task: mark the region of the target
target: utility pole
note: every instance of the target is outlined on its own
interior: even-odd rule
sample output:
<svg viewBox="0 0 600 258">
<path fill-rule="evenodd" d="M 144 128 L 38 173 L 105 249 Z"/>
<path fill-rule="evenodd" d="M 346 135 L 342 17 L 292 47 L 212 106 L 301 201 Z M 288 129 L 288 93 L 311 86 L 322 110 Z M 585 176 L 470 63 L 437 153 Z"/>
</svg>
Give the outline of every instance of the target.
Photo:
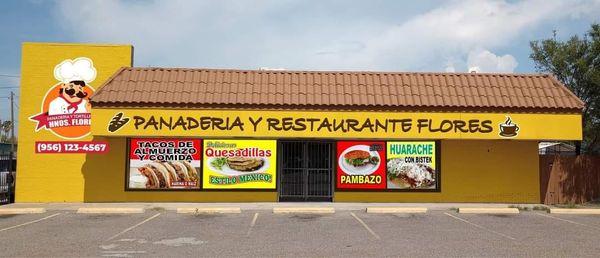
<svg viewBox="0 0 600 258">
<path fill-rule="evenodd" d="M 13 170 L 13 164 L 14 150 L 14 124 L 15 126 L 14 119 L 14 93 L 15 92 L 11 91 L 10 96 L 11 108 L 10 106 L 11 114 L 11 145 L 9 165 L 9 171 L 12 172 Z"/>
</svg>

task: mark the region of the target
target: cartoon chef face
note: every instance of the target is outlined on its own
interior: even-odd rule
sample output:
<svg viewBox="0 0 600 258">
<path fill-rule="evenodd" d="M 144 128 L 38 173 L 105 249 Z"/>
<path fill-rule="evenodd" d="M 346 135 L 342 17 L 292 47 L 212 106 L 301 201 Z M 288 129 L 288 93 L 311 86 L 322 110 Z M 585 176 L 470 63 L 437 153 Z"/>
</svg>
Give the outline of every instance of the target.
<svg viewBox="0 0 600 258">
<path fill-rule="evenodd" d="M 86 86 L 85 82 L 81 80 L 73 80 L 75 81 L 71 81 L 68 83 L 64 83 L 62 84 L 60 89 L 59 94 L 68 101 L 71 102 L 78 102 L 88 96 L 88 94 L 84 91 L 84 87 Z"/>
</svg>

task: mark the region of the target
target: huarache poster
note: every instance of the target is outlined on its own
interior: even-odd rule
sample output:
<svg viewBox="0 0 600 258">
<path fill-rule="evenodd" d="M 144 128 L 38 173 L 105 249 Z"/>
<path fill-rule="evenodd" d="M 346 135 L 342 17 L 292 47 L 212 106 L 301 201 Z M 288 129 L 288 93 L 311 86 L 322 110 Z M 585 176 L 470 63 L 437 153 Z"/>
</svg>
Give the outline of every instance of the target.
<svg viewBox="0 0 600 258">
<path fill-rule="evenodd" d="M 204 152 L 203 159 L 203 189 L 276 189 L 276 152 L 277 142 L 274 140 L 205 140 L 203 148 Z"/>
<path fill-rule="evenodd" d="M 437 190 L 439 178 L 438 164 L 436 164 L 436 141 L 395 141 L 393 142 L 387 142 L 387 189 L 394 189 L 417 190 Z"/>
</svg>

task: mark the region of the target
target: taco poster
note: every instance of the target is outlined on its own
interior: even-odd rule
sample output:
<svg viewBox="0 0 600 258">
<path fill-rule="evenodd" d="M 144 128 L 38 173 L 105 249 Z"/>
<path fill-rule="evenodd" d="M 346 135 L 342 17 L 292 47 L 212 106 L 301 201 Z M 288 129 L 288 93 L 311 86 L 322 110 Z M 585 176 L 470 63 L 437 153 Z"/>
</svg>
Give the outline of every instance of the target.
<svg viewBox="0 0 600 258">
<path fill-rule="evenodd" d="M 393 142 L 387 142 L 387 189 L 436 189 L 438 177 L 436 159 L 436 146 L 435 141 L 406 141 L 404 142 L 397 141 Z"/>
<path fill-rule="evenodd" d="M 339 189 L 386 189 L 385 163 L 386 157 L 385 142 L 355 141 L 337 141 L 337 180 L 336 187 Z"/>
<path fill-rule="evenodd" d="M 201 152 L 201 139 L 176 139 L 139 138 L 130 140 L 129 156 L 128 189 L 166 190 L 175 189 L 200 189 L 199 174 L 201 165 L 200 158 Z"/>
<path fill-rule="evenodd" d="M 277 142 L 274 140 L 204 140 L 203 171 L 203 189 L 276 189 L 276 154 Z"/>
</svg>

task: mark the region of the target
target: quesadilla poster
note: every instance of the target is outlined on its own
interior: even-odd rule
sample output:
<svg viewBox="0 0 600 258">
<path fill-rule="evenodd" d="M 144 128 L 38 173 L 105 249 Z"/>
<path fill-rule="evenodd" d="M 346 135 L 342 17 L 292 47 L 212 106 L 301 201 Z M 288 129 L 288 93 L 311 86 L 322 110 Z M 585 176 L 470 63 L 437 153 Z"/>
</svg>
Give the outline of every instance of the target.
<svg viewBox="0 0 600 258">
<path fill-rule="evenodd" d="M 175 138 L 171 139 L 149 138 L 130 139 L 129 158 L 128 189 L 164 190 L 179 189 L 200 189 L 200 178 L 199 174 L 201 166 L 200 156 L 201 158 L 201 139 L 183 139 Z"/>
<path fill-rule="evenodd" d="M 277 142 L 274 140 L 205 140 L 203 148 L 204 152 L 203 159 L 203 189 L 276 189 L 276 152 Z"/>
<path fill-rule="evenodd" d="M 336 187 L 339 189 L 386 189 L 385 170 L 385 163 L 386 157 L 385 142 L 357 141 L 337 141 L 337 182 Z"/>
</svg>

